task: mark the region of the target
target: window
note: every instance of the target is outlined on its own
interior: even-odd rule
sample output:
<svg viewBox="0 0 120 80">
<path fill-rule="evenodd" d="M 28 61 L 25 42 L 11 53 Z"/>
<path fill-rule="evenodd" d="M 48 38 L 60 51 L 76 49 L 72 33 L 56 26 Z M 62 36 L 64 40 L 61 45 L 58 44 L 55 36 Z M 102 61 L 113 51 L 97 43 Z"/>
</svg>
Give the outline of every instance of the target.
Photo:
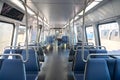
<svg viewBox="0 0 120 80">
<path fill-rule="evenodd" d="M 25 42 L 26 29 L 26 27 L 24 26 L 19 26 L 17 39 L 17 44 L 21 42 Z"/>
<path fill-rule="evenodd" d="M 118 36 L 118 32 L 115 32 L 115 36 Z"/>
<path fill-rule="evenodd" d="M 36 41 L 37 35 L 37 28 L 33 27 L 31 33 L 32 33 L 31 37 L 31 41 Z"/>
<path fill-rule="evenodd" d="M 86 30 L 87 38 L 88 42 L 93 43 L 94 43 L 95 46 L 95 41 L 94 34 L 94 30 L 92 26 L 91 27 L 87 27 Z"/>
<path fill-rule="evenodd" d="M 3 50 L 6 46 L 10 46 L 11 44 L 12 37 L 13 29 L 13 24 L 6 23 L 2 22 L 0 22 L 0 55 L 3 51 Z"/>
<path fill-rule="evenodd" d="M 99 32 L 100 36 L 101 46 L 105 46 L 108 51 L 117 50 L 119 50 L 120 48 L 120 43 L 119 39 L 120 41 L 119 36 L 119 26 L 117 22 L 112 22 L 114 23 L 108 23 L 99 25 Z M 107 34 L 105 35 L 102 34 Z"/>
</svg>

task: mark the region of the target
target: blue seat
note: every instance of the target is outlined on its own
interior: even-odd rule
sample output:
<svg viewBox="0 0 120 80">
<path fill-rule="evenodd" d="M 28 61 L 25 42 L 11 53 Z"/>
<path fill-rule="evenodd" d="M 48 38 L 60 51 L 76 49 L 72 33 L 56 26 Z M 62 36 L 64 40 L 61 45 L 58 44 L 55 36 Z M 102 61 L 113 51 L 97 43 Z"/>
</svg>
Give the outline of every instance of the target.
<svg viewBox="0 0 120 80">
<path fill-rule="evenodd" d="M 69 62 L 73 62 L 75 56 L 75 52 L 71 47 L 68 60 Z"/>
<path fill-rule="evenodd" d="M 40 62 L 44 62 L 44 53 L 41 47 L 39 47 L 39 50 L 37 52 L 38 59 Z"/>
<path fill-rule="evenodd" d="M 74 74 L 75 78 L 75 80 L 84 80 L 84 74 Z"/>
<path fill-rule="evenodd" d="M 23 60 L 17 59 L 1 59 L 0 62 L 0 80 L 26 80 L 25 67 L 22 61 Z"/>
<path fill-rule="evenodd" d="M 120 80 L 120 59 L 117 59 L 116 62 L 114 74 L 114 80 Z"/>
<path fill-rule="evenodd" d="M 82 57 L 82 49 L 79 49 L 76 54 L 74 64 L 74 70 L 73 70 L 75 74 L 84 74 L 85 64 L 85 62 L 83 62 Z M 87 59 L 88 54 L 89 56 L 89 52 L 86 48 L 84 51 L 84 58 Z"/>
<path fill-rule="evenodd" d="M 54 36 L 47 36 L 47 37 L 46 41 L 50 44 L 52 44 L 54 41 Z"/>
<path fill-rule="evenodd" d="M 69 40 L 68 36 L 62 36 L 62 43 L 68 43 L 69 41 Z"/>
<path fill-rule="evenodd" d="M 114 80 L 114 74 L 115 70 L 114 72 L 115 69 L 116 59 L 106 59 L 107 65 L 108 65 L 108 69 L 110 74 L 111 80 Z"/>
<path fill-rule="evenodd" d="M 74 70 L 75 79 L 78 80 L 83 80 L 83 79 L 84 75 L 83 77 L 85 68 L 85 62 L 83 62 L 82 57 L 82 49 L 79 49 L 76 54 L 75 58 L 73 72 Z M 84 51 L 84 58 L 87 59 L 87 57 L 89 53 L 89 52 L 86 48 Z"/>
<path fill-rule="evenodd" d="M 107 64 L 105 60 L 106 59 L 98 58 L 94 58 L 96 59 L 92 59 L 88 60 L 86 67 L 85 76 L 85 80 L 111 80 L 108 68 Z"/>
<path fill-rule="evenodd" d="M 90 49 L 89 52 L 92 53 L 107 53 L 107 50 L 103 49 Z"/>
<path fill-rule="evenodd" d="M 38 74 L 38 73 L 40 70 L 39 61 L 38 63 L 37 55 L 33 49 L 28 49 L 29 54 L 29 58 L 27 62 L 25 64 L 26 72 L 27 80 L 32 80 L 36 78 Z M 23 50 L 22 54 L 24 59 L 26 59 L 26 50 Z"/>
<path fill-rule="evenodd" d="M 22 49 L 5 49 L 4 52 L 4 54 L 10 54 L 10 52 L 13 54 L 21 54 L 22 53 Z M 17 56 L 13 56 L 13 58 L 20 58 Z M 8 58 L 8 56 L 3 56 L 3 58 Z"/>
<path fill-rule="evenodd" d="M 90 49 L 89 52 L 91 54 L 99 54 L 100 53 L 107 54 L 107 50 L 103 49 Z M 95 58 L 108 58 L 108 56 L 92 56 Z"/>
<path fill-rule="evenodd" d="M 13 53 L 17 53 L 21 54 L 22 53 L 22 49 L 6 49 L 5 48 L 4 53 L 10 53 L 10 51 Z"/>
</svg>

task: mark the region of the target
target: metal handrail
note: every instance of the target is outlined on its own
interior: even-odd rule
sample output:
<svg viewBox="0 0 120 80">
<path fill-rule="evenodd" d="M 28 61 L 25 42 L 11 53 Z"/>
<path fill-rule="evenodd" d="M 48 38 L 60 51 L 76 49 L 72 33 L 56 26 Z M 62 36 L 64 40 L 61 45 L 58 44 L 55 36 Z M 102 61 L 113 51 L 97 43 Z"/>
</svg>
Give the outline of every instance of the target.
<svg viewBox="0 0 120 80">
<path fill-rule="evenodd" d="M 83 43 L 89 44 L 95 45 L 94 44 L 93 42 L 92 42 L 86 42 Z M 82 43 L 84 42 L 77 42 L 78 43 Z"/>
<path fill-rule="evenodd" d="M 106 47 L 104 46 L 89 46 L 90 49 L 91 47 L 99 49 L 102 48 L 106 50 Z"/>
<path fill-rule="evenodd" d="M 22 47 L 23 48 L 27 46 L 6 46 L 4 49 L 4 50 L 8 48 L 12 48 L 10 49 L 15 48 L 21 47 L 20 48 Z M 30 45 L 30 47 L 28 44 L 28 48 L 32 48 L 32 47 L 36 48 L 41 47 L 43 49 L 41 46 L 34 45 Z"/>
<path fill-rule="evenodd" d="M 13 49 L 12 48 L 24 47 L 26 46 L 7 46 L 3 49 L 9 48 Z"/>
<path fill-rule="evenodd" d="M 25 62 L 22 55 L 18 54 L 0 54 L 0 56 L 19 56 L 21 58 L 22 62 Z"/>
<path fill-rule="evenodd" d="M 98 49 L 102 48 L 106 50 L 106 47 L 104 46 L 83 46 L 86 47 L 89 49 L 92 48 L 97 48 Z M 82 48 L 82 46 L 76 46 L 76 50 L 73 44 L 72 48 L 75 52 L 76 51 L 80 48 Z"/>
<path fill-rule="evenodd" d="M 87 57 L 87 62 L 91 57 L 92 56 L 120 56 L 120 54 L 106 54 L 100 53 L 98 54 L 89 54 Z"/>
<path fill-rule="evenodd" d="M 79 49 L 77 48 L 82 48 L 82 46 L 76 46 L 76 50 L 74 46 L 73 44 L 73 47 L 72 47 L 74 51 L 77 51 Z M 89 46 L 85 46 L 83 47 L 87 47 Z"/>
<path fill-rule="evenodd" d="M 31 44 L 35 43 L 39 44 L 36 42 L 37 41 L 33 42 L 28 42 L 28 44 Z M 26 42 L 19 42 L 18 45 L 19 45 L 23 43 L 24 43 L 24 46 Z"/>
<path fill-rule="evenodd" d="M 74 47 L 73 50 L 75 51 L 75 55 L 77 53 L 78 49 L 83 47 L 85 47 L 83 48 L 88 47 L 89 50 L 91 47 L 101 48 L 102 47 L 106 50 L 106 48 L 104 46 L 77 46 L 76 51 Z M 82 54 L 82 59 L 84 62 L 88 62 L 87 61 L 84 57 L 84 52 L 82 53 L 83 55 Z"/>
<path fill-rule="evenodd" d="M 13 49 L 13 48 L 23 47 L 26 48 L 26 46 L 7 46 L 4 48 L 4 51 L 5 49 L 10 48 Z M 16 53 L 14 54 L 12 53 L 12 54 L 3 54 L 3 55 L 9 55 L 12 56 L 12 55 L 18 55 L 22 57 L 21 59 L 22 59 L 23 62 L 26 62 L 26 60 L 23 59 L 22 55 L 19 54 L 16 54 Z M 35 52 L 37 52 L 37 50 L 35 48 L 38 48 L 39 46 L 36 45 L 36 46 L 28 46 L 28 48 L 34 48 Z M 30 58 L 28 56 L 30 54 L 28 53 L 28 55 L 25 56 L 28 57 L 28 59 Z M 43 50 L 43 52 L 45 51 L 43 49 L 41 46 L 42 50 Z M 26 54 L 27 54 L 27 53 Z"/>
</svg>

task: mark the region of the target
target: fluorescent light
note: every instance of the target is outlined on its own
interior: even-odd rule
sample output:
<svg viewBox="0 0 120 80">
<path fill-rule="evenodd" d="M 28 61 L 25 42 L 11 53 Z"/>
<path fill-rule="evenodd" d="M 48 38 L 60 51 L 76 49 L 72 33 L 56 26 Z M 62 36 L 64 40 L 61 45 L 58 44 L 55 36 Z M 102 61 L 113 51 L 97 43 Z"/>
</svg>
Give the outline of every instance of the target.
<svg viewBox="0 0 120 80">
<path fill-rule="evenodd" d="M 31 15 L 35 15 L 35 13 L 33 11 L 28 8 L 27 9 L 28 13 Z"/>
<path fill-rule="evenodd" d="M 10 0 L 10 1 L 19 7 L 24 10 L 24 7 L 20 1 L 16 0 Z"/>
<path fill-rule="evenodd" d="M 70 24 L 66 24 L 64 27 L 64 28 L 68 26 Z"/>
<path fill-rule="evenodd" d="M 72 23 L 74 20 L 73 19 L 69 22 Z"/>
<path fill-rule="evenodd" d="M 100 2 L 104 0 L 96 0 L 94 1 L 99 1 Z"/>
<path fill-rule="evenodd" d="M 76 20 L 80 17 L 78 16 L 76 16 L 75 19 Z"/>
<path fill-rule="evenodd" d="M 42 20 L 39 16 L 38 18 L 42 23 Z"/>
<path fill-rule="evenodd" d="M 94 1 L 88 6 L 87 7 L 85 11 L 86 13 L 88 11 L 97 5 L 102 1 L 104 0 L 96 0 Z M 75 17 L 75 21 L 76 20 L 80 17 L 77 17 L 83 15 L 83 10 L 78 14 L 79 15 Z M 73 23 L 74 20 L 73 19 L 69 22 L 72 23 Z M 66 24 L 65 27 L 67 26 Z"/>
<path fill-rule="evenodd" d="M 47 22 L 44 21 L 44 24 L 48 26 L 49 26 Z"/>
<path fill-rule="evenodd" d="M 95 1 L 93 2 L 86 8 L 85 12 L 89 11 L 91 9 L 96 6 L 96 5 L 100 3 L 99 1 Z"/>
<path fill-rule="evenodd" d="M 83 11 L 82 11 L 77 15 L 83 15 Z"/>
<path fill-rule="evenodd" d="M 104 0 L 96 0 L 94 1 L 88 6 L 87 7 L 85 11 L 86 13 L 88 11 L 97 5 L 102 1 Z M 82 11 L 77 15 L 83 15 L 83 11 Z"/>
<path fill-rule="evenodd" d="M 44 20 L 47 21 L 47 20 L 44 16 Z"/>
<path fill-rule="evenodd" d="M 25 9 L 22 3 L 18 0 L 10 0 L 10 1 L 19 7 L 23 10 L 25 11 Z M 35 15 L 35 13 L 27 7 L 27 10 L 30 15 Z"/>
</svg>

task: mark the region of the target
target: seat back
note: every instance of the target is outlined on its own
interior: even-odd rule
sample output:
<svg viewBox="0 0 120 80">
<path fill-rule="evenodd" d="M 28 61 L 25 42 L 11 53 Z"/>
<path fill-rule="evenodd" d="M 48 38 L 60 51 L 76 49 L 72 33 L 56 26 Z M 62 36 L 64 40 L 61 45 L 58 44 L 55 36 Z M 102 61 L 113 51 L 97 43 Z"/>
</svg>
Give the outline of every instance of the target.
<svg viewBox="0 0 120 80">
<path fill-rule="evenodd" d="M 107 54 L 107 50 L 103 49 L 90 49 L 89 52 L 90 54 L 94 54 L 92 53 L 96 54 L 103 53 L 103 54 Z M 92 56 L 95 58 L 108 58 L 108 56 Z"/>
<path fill-rule="evenodd" d="M 120 80 L 120 59 L 117 59 L 116 62 L 115 68 L 114 79 L 112 80 Z"/>
<path fill-rule="evenodd" d="M 103 49 L 90 49 L 89 52 L 92 53 L 107 53 L 107 50 Z"/>
<path fill-rule="evenodd" d="M 75 54 L 75 52 L 72 47 L 70 50 L 68 61 L 71 62 L 74 60 Z"/>
<path fill-rule="evenodd" d="M 68 36 L 62 36 L 62 42 L 64 43 L 68 43 L 69 41 Z"/>
<path fill-rule="evenodd" d="M 26 80 L 25 68 L 23 63 L 22 60 L 18 59 L 0 59 L 0 80 Z"/>
<path fill-rule="evenodd" d="M 89 59 L 87 63 L 86 62 L 86 66 L 85 77 L 84 75 L 85 80 L 111 80 L 109 72 L 106 61 L 104 60 L 106 59 L 97 58 L 95 59 Z"/>
<path fill-rule="evenodd" d="M 21 54 L 22 53 L 22 49 L 5 49 L 4 52 L 4 54 L 11 54 L 9 53 L 16 54 Z M 20 58 L 17 56 L 13 56 L 13 58 Z M 8 56 L 3 56 L 3 58 L 8 58 Z"/>
<path fill-rule="evenodd" d="M 44 62 L 44 53 L 41 47 L 39 47 L 39 50 L 37 52 L 38 59 L 40 62 Z"/>
<path fill-rule="evenodd" d="M 81 74 L 79 73 L 83 74 L 84 72 L 85 66 L 85 62 L 83 62 L 82 57 L 82 49 L 79 49 L 76 54 L 74 62 L 74 73 L 77 74 Z M 89 52 L 86 48 L 84 51 L 84 57 L 86 60 L 88 55 L 89 53 Z"/>
<path fill-rule="evenodd" d="M 115 70 L 114 72 L 115 69 L 116 59 L 106 59 L 107 64 L 108 68 L 110 74 L 111 80 L 114 80 L 114 74 Z"/>
<path fill-rule="evenodd" d="M 34 49 L 28 49 L 29 58 L 27 62 L 25 64 L 26 71 L 27 73 L 34 72 L 38 72 L 40 70 L 39 63 L 37 58 L 37 54 L 35 53 Z M 26 58 L 26 50 L 23 50 L 22 54 L 24 61 Z"/>
</svg>

